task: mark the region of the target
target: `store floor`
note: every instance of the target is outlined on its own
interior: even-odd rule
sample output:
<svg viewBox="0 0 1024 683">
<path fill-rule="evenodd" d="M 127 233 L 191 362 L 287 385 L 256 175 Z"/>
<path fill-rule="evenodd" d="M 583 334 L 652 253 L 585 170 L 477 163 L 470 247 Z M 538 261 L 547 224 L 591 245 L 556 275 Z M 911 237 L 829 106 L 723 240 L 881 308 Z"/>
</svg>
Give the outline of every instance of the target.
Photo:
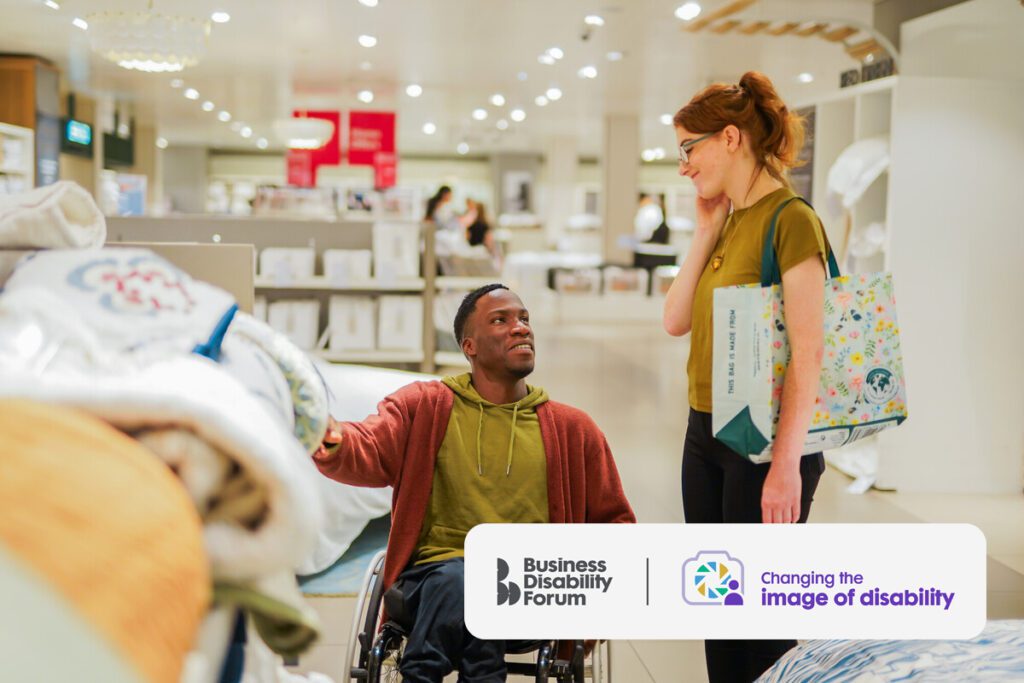
<svg viewBox="0 0 1024 683">
<path fill-rule="evenodd" d="M 557 326 L 535 318 L 537 368 L 530 380 L 547 388 L 553 399 L 575 405 L 589 413 L 605 433 L 616 458 L 625 489 L 641 522 L 682 522 L 679 486 L 680 459 L 687 411 L 685 365 L 688 342 L 667 337 L 657 325 L 595 325 Z M 1024 545 L 1019 538 L 1024 525 L 1024 496 L 963 496 L 869 492 L 863 496 L 846 493 L 847 477 L 829 467 L 821 481 L 811 513 L 811 523 L 848 522 L 971 522 L 986 532 L 989 554 L 989 618 L 1024 618 Z M 701 641 L 618 641 L 613 644 L 613 678 L 621 683 L 674 683 L 706 681 Z M 317 599 L 313 604 L 326 623 L 324 642 L 300 661 L 300 670 L 319 670 L 343 682 L 345 648 L 354 599 Z"/>
</svg>

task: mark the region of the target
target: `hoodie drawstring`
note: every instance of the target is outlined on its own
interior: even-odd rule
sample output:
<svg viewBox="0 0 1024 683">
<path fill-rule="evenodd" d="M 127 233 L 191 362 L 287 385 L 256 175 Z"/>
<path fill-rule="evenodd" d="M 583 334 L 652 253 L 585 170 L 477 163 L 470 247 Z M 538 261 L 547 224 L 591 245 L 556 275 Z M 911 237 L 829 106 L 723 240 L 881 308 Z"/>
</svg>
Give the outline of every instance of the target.
<svg viewBox="0 0 1024 683">
<path fill-rule="evenodd" d="M 479 416 L 477 438 L 477 451 L 478 471 L 478 475 L 482 476 L 483 473 L 482 468 L 481 441 L 483 419 L 484 415 L 484 408 L 482 403 L 478 403 L 479 412 Z"/>
<path fill-rule="evenodd" d="M 508 453 L 507 462 L 506 477 L 510 476 L 510 471 L 513 455 L 513 449 L 515 437 L 517 417 L 519 403 L 517 402 L 514 407 Z"/>
</svg>

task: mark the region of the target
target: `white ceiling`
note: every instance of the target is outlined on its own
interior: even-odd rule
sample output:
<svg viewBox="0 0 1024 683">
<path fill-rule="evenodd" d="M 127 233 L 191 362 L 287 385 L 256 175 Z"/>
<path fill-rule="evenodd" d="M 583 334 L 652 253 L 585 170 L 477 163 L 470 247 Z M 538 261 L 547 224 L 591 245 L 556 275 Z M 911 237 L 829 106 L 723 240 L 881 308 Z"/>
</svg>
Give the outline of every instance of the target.
<svg viewBox="0 0 1024 683">
<path fill-rule="evenodd" d="M 71 25 L 74 17 L 109 9 L 143 10 L 148 0 L 63 0 L 59 11 L 47 8 L 41 0 L 0 0 L 0 51 L 31 53 L 49 58 L 60 66 L 71 89 L 84 94 L 130 102 L 139 121 L 152 122 L 171 143 L 255 149 L 255 140 L 262 135 L 274 142 L 270 122 L 296 108 L 396 110 L 400 152 L 451 154 L 458 142 L 466 139 L 474 151 L 513 150 L 543 151 L 552 136 L 576 136 L 581 154 L 598 154 L 604 114 L 630 112 L 640 115 L 642 146 L 671 146 L 672 132 L 658 122 L 659 114 L 675 112 L 698 89 L 712 80 L 736 81 L 746 69 L 760 69 L 773 78 L 785 99 L 805 102 L 837 87 L 839 72 L 856 66 L 838 44 L 815 38 L 699 34 L 687 33 L 672 12 L 683 0 L 383 0 L 373 9 L 351 0 L 155 0 L 155 11 L 206 17 L 216 9 L 231 13 L 230 23 L 213 25 L 207 55 L 199 65 L 176 75 L 201 93 L 199 101 L 190 101 L 169 85 L 175 75 L 129 72 L 90 52 L 87 33 Z M 873 0 L 762 0 L 736 18 L 805 20 L 826 19 L 871 24 Z M 252 127 L 256 134 L 246 141 L 199 107 L 206 98 Z M 494 122 L 518 105 L 526 111 L 526 120 L 499 132 Z M 540 109 L 533 99 L 554 84 L 563 89 L 563 98 Z M 538 63 L 537 56 L 554 45 L 566 54 L 554 67 Z M 583 41 L 584 15 L 600 14 L 606 22 Z M 591 63 L 600 73 L 594 81 L 578 78 L 577 70 Z M 376 93 L 373 105 L 362 105 L 355 95 L 365 87 Z M 356 41 L 361 33 L 378 37 L 377 47 L 363 48 Z M 425 92 L 416 100 L 403 92 L 409 83 L 421 84 Z M 492 107 L 487 98 L 498 91 L 508 100 L 504 107 Z M 473 121 L 470 113 L 479 106 L 490 112 L 484 122 Z M 428 137 L 420 130 L 426 120 L 437 124 L 437 134 Z M 814 83 L 801 84 L 796 77 L 801 71 L 815 74 Z M 607 62 L 605 55 L 613 50 L 625 53 L 623 61 Z M 725 0 L 703 0 L 705 13 L 713 10 Z"/>
</svg>

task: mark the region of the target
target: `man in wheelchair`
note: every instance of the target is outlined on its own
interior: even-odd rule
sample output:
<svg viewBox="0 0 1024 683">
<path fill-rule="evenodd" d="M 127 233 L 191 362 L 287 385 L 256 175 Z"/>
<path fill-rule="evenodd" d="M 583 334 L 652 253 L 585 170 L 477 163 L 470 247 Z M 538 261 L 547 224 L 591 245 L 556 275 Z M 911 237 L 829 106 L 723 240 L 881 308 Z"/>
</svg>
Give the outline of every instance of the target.
<svg viewBox="0 0 1024 683">
<path fill-rule="evenodd" d="M 324 475 L 350 485 L 394 488 L 391 529 L 384 569 L 384 589 L 398 582 L 407 615 L 412 621 L 400 667 L 404 681 L 437 683 L 455 669 L 463 681 L 505 681 L 505 641 L 483 641 L 470 635 L 464 624 L 464 541 L 468 530 L 481 523 L 634 523 L 636 518 L 623 492 L 618 472 L 605 437 L 583 411 L 550 400 L 544 389 L 525 384 L 535 364 L 534 338 L 528 313 L 518 296 L 499 283 L 479 288 L 466 296 L 455 317 L 454 333 L 471 366 L 471 372 L 437 381 L 411 383 L 381 401 L 376 414 L 361 422 L 333 423 L 313 460 Z"/>
</svg>

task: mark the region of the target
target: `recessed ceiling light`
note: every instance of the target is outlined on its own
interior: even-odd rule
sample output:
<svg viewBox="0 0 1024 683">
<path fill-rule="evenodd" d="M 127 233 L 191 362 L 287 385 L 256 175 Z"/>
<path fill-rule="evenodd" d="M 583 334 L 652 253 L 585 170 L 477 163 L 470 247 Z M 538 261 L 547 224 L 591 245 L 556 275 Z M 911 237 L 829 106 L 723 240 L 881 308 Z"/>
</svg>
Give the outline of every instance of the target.
<svg viewBox="0 0 1024 683">
<path fill-rule="evenodd" d="M 526 119 L 526 114 L 524 110 L 518 108 L 511 111 L 509 115 L 512 120 L 516 122 L 521 122 Z"/>
<path fill-rule="evenodd" d="M 499 119 L 496 123 L 496 127 L 500 130 L 506 130 L 509 126 L 509 122 L 505 119 Z"/>
<path fill-rule="evenodd" d="M 535 98 L 535 104 L 539 107 L 543 107 L 547 105 L 550 101 L 544 95 L 540 95 Z"/>
<path fill-rule="evenodd" d="M 45 0 L 44 4 L 48 7 L 54 10 L 60 10 L 60 5 L 53 0 Z"/>
<path fill-rule="evenodd" d="M 245 126 L 240 129 L 240 135 L 244 138 L 250 138 L 253 134 L 251 127 Z"/>
<path fill-rule="evenodd" d="M 422 132 L 427 135 L 432 135 L 436 133 L 437 128 L 435 124 L 431 122 L 426 122 L 422 128 Z"/>
<path fill-rule="evenodd" d="M 405 91 L 408 96 L 414 98 L 418 97 L 422 94 L 423 90 L 421 86 L 417 84 L 411 84 L 407 86 Z"/>
<path fill-rule="evenodd" d="M 661 147 L 657 147 L 652 150 L 654 155 L 654 158 L 658 160 L 665 158 L 666 151 Z"/>
<path fill-rule="evenodd" d="M 875 57 L 874 53 L 870 53 L 866 55 L 865 60 L 867 63 L 871 63 L 874 61 Z"/>
<path fill-rule="evenodd" d="M 804 72 L 798 75 L 798 80 L 802 83 L 810 83 L 814 81 L 814 76 L 808 72 Z"/>
<path fill-rule="evenodd" d="M 262 137 L 257 140 L 257 147 L 260 149 L 268 149 L 269 144 L 267 139 Z"/>
<path fill-rule="evenodd" d="M 368 61 L 362 61 L 359 65 L 360 70 L 367 71 L 371 70 L 372 68 L 372 63 Z"/>
<path fill-rule="evenodd" d="M 528 80 L 528 76 L 527 72 L 523 71 L 519 71 L 517 75 L 517 79 L 520 81 L 524 81 Z"/>
<path fill-rule="evenodd" d="M 585 79 L 593 79 L 597 78 L 598 72 L 595 66 L 592 65 L 588 65 L 581 68 L 578 72 L 578 76 Z"/>
<path fill-rule="evenodd" d="M 555 101 L 559 100 L 562 96 L 562 92 L 559 88 L 555 87 L 551 87 L 545 93 L 547 97 L 550 101 Z"/>
<path fill-rule="evenodd" d="M 368 104 L 373 102 L 374 98 L 374 93 L 369 90 L 363 90 L 358 93 L 357 98 L 362 102 Z"/>
<path fill-rule="evenodd" d="M 367 7 L 376 7 L 378 4 L 378 0 L 359 0 L 360 4 L 361 4 Z"/>
<path fill-rule="evenodd" d="M 203 111 L 210 112 L 214 110 L 215 106 L 212 101 L 206 100 L 208 101 L 203 102 L 202 107 Z"/>
<path fill-rule="evenodd" d="M 156 146 L 161 149 L 166 149 L 168 146 L 168 141 L 162 137 L 158 137 L 156 141 Z"/>
<path fill-rule="evenodd" d="M 556 60 L 550 55 L 545 53 L 539 56 L 538 59 L 539 63 L 546 65 L 554 65 Z"/>
<path fill-rule="evenodd" d="M 236 121 L 231 123 L 230 129 L 235 132 L 239 132 L 242 128 L 243 124 L 238 121 Z"/>
<path fill-rule="evenodd" d="M 213 22 L 222 24 L 229 22 L 231 18 L 229 13 L 222 11 L 216 11 L 211 14 L 210 18 Z"/>
<path fill-rule="evenodd" d="M 458 154 L 463 155 L 467 154 L 469 151 L 469 145 L 465 142 L 460 142 L 457 146 L 457 150 Z"/>
<path fill-rule="evenodd" d="M 504 105 L 506 101 L 503 95 L 497 93 L 491 96 L 490 101 L 493 106 L 500 107 Z"/>
<path fill-rule="evenodd" d="M 183 80 L 179 78 L 174 78 L 176 79 L 172 79 L 170 83 L 171 87 L 176 89 L 181 88 L 184 84 Z"/>
<path fill-rule="evenodd" d="M 472 118 L 478 121 L 482 121 L 487 118 L 488 114 L 486 110 L 482 108 L 476 108 L 472 113 Z"/>
<path fill-rule="evenodd" d="M 668 126 L 673 124 L 673 115 L 666 113 L 659 116 L 659 120 L 662 125 Z"/>
<path fill-rule="evenodd" d="M 371 48 L 377 45 L 377 38 L 373 36 L 363 34 L 358 37 L 358 41 L 361 46 L 367 48 Z"/>
<path fill-rule="evenodd" d="M 611 51 L 606 54 L 606 59 L 611 62 L 615 62 L 623 60 L 623 53 L 620 51 Z"/>
<path fill-rule="evenodd" d="M 74 26 L 82 30 L 87 30 L 89 25 L 87 21 L 77 16 L 72 22 Z"/>
<path fill-rule="evenodd" d="M 597 15 L 587 15 L 584 19 L 585 24 L 598 27 L 603 26 L 605 22 L 601 16 Z"/>
<path fill-rule="evenodd" d="M 197 100 L 200 94 L 196 89 L 192 88 L 188 88 L 184 93 L 185 97 L 191 100 Z"/>
<path fill-rule="evenodd" d="M 558 47 L 552 47 L 547 50 L 546 53 L 547 54 L 556 60 L 560 60 L 564 57 L 564 53 L 562 49 Z"/>
<path fill-rule="evenodd" d="M 678 7 L 675 11 L 675 16 L 680 19 L 685 21 L 689 21 L 697 17 L 701 13 L 702 9 L 701 5 L 697 2 L 686 2 Z"/>
<path fill-rule="evenodd" d="M 655 160 L 655 153 L 653 149 L 644 149 L 641 154 L 643 161 L 647 162 L 651 162 Z"/>
<path fill-rule="evenodd" d="M 221 122 L 225 122 L 225 123 L 230 121 L 232 117 L 228 111 L 223 110 L 218 113 L 218 118 Z"/>
</svg>

